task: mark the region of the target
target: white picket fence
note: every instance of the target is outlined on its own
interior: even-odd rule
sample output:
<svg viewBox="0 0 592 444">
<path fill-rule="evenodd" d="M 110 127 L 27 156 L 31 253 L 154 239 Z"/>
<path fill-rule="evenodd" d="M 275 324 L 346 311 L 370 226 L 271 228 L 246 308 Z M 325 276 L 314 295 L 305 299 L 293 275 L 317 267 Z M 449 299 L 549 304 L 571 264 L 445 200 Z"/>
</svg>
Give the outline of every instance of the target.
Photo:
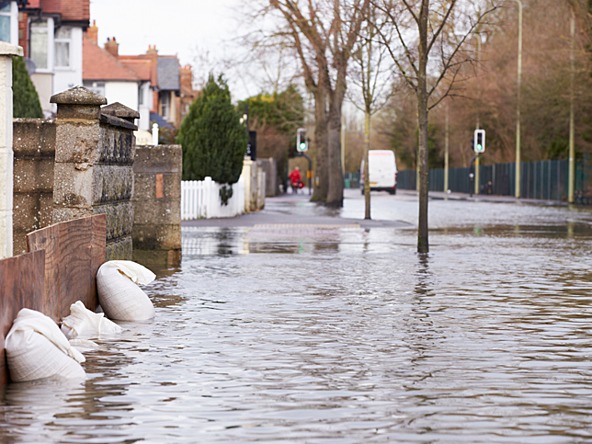
<svg viewBox="0 0 592 444">
<path fill-rule="evenodd" d="M 222 205 L 220 198 L 220 191 L 221 185 L 213 181 L 210 177 L 206 177 L 204 181 L 182 181 L 181 186 L 181 214 L 182 220 L 188 220 L 204 218 L 226 218 L 236 216 L 245 213 L 245 187 L 242 175 L 238 182 L 232 185 L 233 195 L 228 201 L 228 205 Z"/>
</svg>

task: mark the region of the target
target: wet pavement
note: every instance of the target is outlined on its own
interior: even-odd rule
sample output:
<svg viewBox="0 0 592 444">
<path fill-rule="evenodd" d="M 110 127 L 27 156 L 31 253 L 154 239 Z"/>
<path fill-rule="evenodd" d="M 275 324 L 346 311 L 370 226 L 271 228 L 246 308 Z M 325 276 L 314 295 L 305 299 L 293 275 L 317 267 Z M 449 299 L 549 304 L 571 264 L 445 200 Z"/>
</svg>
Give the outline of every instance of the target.
<svg viewBox="0 0 592 444">
<path fill-rule="evenodd" d="M 147 323 L 126 323 L 122 338 L 99 342 L 99 349 L 86 355 L 88 379 L 82 385 L 47 382 L 9 385 L 0 399 L 0 443 L 50 442 L 251 443 L 580 443 L 592 442 L 592 213 L 587 209 L 514 202 L 435 196 L 430 203 L 430 254 L 416 254 L 417 199 L 415 193 L 373 194 L 373 221 L 363 221 L 363 201 L 358 190 L 348 190 L 343 210 L 331 210 L 309 203 L 304 195 L 268 199 L 265 211 L 228 220 L 194 221 L 183 225 L 183 263 L 179 269 L 159 270 L 159 279 L 146 290 L 156 305 L 156 319 Z"/>
</svg>

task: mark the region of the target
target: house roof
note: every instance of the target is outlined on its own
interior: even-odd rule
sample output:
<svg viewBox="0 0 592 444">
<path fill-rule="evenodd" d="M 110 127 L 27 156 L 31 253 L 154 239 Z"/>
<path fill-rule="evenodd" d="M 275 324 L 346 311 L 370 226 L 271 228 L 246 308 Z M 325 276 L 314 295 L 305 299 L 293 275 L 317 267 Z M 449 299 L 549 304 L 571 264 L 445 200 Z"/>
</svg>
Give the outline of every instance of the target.
<svg viewBox="0 0 592 444">
<path fill-rule="evenodd" d="M 44 13 L 51 13 L 60 14 L 63 21 L 81 21 L 88 22 L 90 18 L 90 0 L 29 0 L 26 9 L 40 9 Z"/>
<path fill-rule="evenodd" d="M 120 63 L 127 67 L 129 69 L 135 72 L 139 79 L 145 81 L 152 81 L 152 64 L 151 60 L 143 58 L 137 58 L 129 56 L 120 56 L 119 59 Z"/>
<path fill-rule="evenodd" d="M 158 59 L 158 85 L 160 90 L 173 90 L 177 91 L 180 90 L 180 66 L 178 58 L 175 56 L 160 56 Z"/>
<path fill-rule="evenodd" d="M 119 60 L 137 73 L 141 79 L 147 78 L 154 88 L 158 85 L 157 56 L 156 52 L 152 53 L 148 53 L 139 55 L 119 55 Z"/>
<path fill-rule="evenodd" d="M 97 45 L 85 34 L 83 40 L 83 80 L 100 80 L 138 81 L 142 80 L 135 71 L 127 67 L 107 51 Z"/>
</svg>

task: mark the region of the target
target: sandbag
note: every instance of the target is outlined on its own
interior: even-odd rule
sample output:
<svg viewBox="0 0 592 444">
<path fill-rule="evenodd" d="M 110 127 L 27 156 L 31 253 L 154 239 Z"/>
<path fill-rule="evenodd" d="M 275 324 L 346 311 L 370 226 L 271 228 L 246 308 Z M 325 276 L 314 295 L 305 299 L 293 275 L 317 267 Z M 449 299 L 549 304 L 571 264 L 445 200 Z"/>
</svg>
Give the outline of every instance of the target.
<svg viewBox="0 0 592 444">
<path fill-rule="evenodd" d="M 40 312 L 24 308 L 20 310 L 5 340 L 5 346 L 10 376 L 14 382 L 30 381 L 52 377 L 73 378 L 85 378 L 85 372 L 80 363 L 86 360 L 81 353 L 71 346 L 67 339 L 53 320 Z"/>
<path fill-rule="evenodd" d="M 97 285 L 99 302 L 106 316 L 110 319 L 124 321 L 144 321 L 154 317 L 154 306 L 144 291 L 137 284 L 147 285 L 154 280 L 155 274 L 141 265 L 131 261 L 123 261 L 117 260 L 105 262 L 99 269 L 97 273 Z"/>
<path fill-rule="evenodd" d="M 98 338 L 114 336 L 122 332 L 122 328 L 110 320 L 105 317 L 104 313 L 95 313 L 85 307 L 82 301 L 78 301 L 70 306 L 71 314 L 62 320 L 61 330 L 68 339 L 81 338 Z"/>
</svg>

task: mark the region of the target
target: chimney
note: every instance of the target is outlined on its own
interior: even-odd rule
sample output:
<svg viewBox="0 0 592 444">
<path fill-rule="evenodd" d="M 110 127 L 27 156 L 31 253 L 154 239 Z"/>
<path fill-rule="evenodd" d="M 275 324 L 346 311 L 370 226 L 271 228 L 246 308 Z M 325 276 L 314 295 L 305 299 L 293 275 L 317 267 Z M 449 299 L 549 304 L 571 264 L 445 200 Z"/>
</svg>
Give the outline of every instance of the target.
<svg viewBox="0 0 592 444">
<path fill-rule="evenodd" d="M 98 28 L 96 25 L 96 20 L 93 20 L 92 25 L 86 30 L 86 34 L 95 45 L 98 45 Z"/>
<path fill-rule="evenodd" d="M 146 53 L 148 55 L 154 55 L 158 54 L 158 50 L 156 49 L 156 45 L 149 45 L 148 49 Z"/>
<path fill-rule="evenodd" d="M 180 73 L 180 77 L 181 89 L 185 91 L 193 91 L 193 80 L 192 65 L 186 65 L 181 68 Z"/>
<path fill-rule="evenodd" d="M 106 51 L 107 51 L 112 55 L 117 58 L 118 56 L 118 51 L 119 43 L 117 42 L 115 37 L 111 38 L 107 38 L 107 42 L 106 42 L 104 47 Z"/>
</svg>

